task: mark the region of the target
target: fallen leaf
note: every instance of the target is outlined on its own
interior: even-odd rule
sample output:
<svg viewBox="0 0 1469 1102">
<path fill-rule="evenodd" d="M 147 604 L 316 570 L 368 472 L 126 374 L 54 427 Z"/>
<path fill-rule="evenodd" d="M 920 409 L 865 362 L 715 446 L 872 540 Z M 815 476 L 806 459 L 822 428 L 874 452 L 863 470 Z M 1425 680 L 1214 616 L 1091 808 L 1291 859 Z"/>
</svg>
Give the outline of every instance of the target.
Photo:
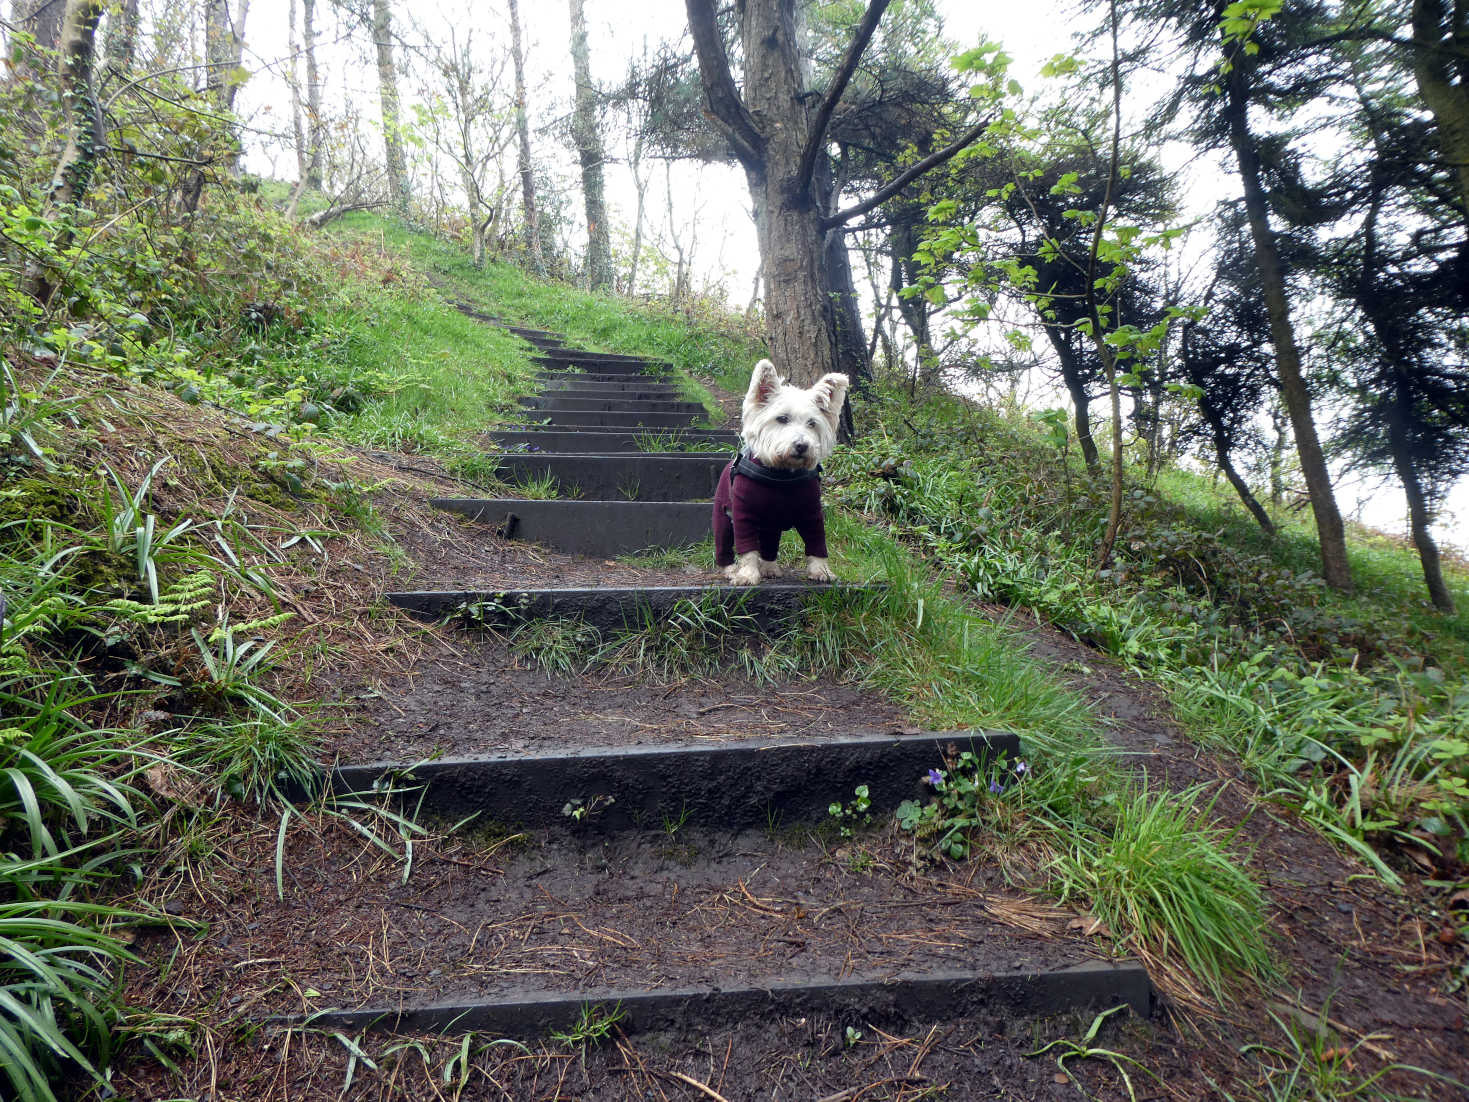
<svg viewBox="0 0 1469 1102">
<path fill-rule="evenodd" d="M 1063 1085 L 1067 1084 L 1070 1081 L 1069 1076 L 1062 1072 L 1058 1072 L 1053 1075 L 1053 1081 L 1058 1084 Z"/>
<path fill-rule="evenodd" d="M 1072 919 L 1067 926 L 1068 931 L 1078 931 L 1084 936 L 1094 936 L 1111 937 L 1111 930 L 1104 921 L 1093 915 L 1085 915 Z"/>
</svg>

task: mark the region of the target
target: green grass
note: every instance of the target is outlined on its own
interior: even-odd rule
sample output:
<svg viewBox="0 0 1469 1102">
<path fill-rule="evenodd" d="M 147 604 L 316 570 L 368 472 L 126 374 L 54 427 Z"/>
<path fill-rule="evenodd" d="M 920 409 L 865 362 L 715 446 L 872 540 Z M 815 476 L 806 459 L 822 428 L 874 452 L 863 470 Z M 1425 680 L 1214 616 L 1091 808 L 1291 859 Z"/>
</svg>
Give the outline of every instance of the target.
<svg viewBox="0 0 1469 1102">
<path fill-rule="evenodd" d="M 1053 888 L 1063 901 L 1078 899 L 1114 931 L 1125 931 L 1122 944 L 1168 961 L 1182 960 L 1216 999 L 1223 1000 L 1227 982 L 1239 975 L 1266 982 L 1277 975 L 1268 941 L 1265 896 L 1232 849 L 1236 842 L 1210 823 L 1210 805 L 1194 806 L 1204 793 L 1198 789 L 1159 794 L 1143 786 L 1117 794 L 1114 819 L 1100 836 L 1078 838 L 1054 861 Z"/>
<path fill-rule="evenodd" d="M 616 296 L 585 292 L 561 283 L 539 283 L 511 264 L 493 260 L 477 270 L 463 251 L 426 234 L 413 232 L 393 221 L 362 214 L 342 219 L 340 233 L 372 233 L 441 281 L 446 292 L 514 322 L 563 334 L 571 345 L 592 350 L 644 356 L 671 364 L 689 399 L 705 402 L 712 414 L 717 409 L 694 379 L 714 379 L 742 392 L 754 364 L 763 354 L 763 340 L 745 328 L 733 326 L 725 316 L 691 320 L 672 310 L 655 306 L 638 307 Z"/>
<path fill-rule="evenodd" d="M 354 299 L 350 305 L 326 315 L 322 324 L 343 335 L 329 349 L 333 370 L 361 386 L 363 380 L 375 380 L 371 396 L 357 410 L 341 415 L 330 427 L 331 434 L 352 443 L 386 450 L 430 452 L 452 456 L 467 449 L 474 438 L 513 410 L 516 399 L 534 390 L 533 368 L 523 344 L 505 332 L 465 316 L 431 292 L 413 295 L 388 291 Z M 311 370 L 309 359 L 301 368 Z"/>
</svg>

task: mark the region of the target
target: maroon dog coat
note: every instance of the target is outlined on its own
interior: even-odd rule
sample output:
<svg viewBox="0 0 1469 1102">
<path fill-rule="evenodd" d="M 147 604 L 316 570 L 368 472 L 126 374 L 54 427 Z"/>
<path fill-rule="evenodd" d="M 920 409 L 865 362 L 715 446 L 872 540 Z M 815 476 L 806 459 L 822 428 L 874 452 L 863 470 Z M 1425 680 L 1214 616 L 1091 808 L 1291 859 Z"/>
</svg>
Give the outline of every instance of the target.
<svg viewBox="0 0 1469 1102">
<path fill-rule="evenodd" d="M 731 566 L 736 557 L 757 549 L 762 560 L 773 561 L 777 558 L 780 536 L 786 530 L 795 529 L 802 538 L 808 557 L 827 558 L 819 470 L 789 471 L 764 467 L 748 456 L 740 455 L 721 472 L 713 505 L 713 523 L 716 565 Z"/>
</svg>

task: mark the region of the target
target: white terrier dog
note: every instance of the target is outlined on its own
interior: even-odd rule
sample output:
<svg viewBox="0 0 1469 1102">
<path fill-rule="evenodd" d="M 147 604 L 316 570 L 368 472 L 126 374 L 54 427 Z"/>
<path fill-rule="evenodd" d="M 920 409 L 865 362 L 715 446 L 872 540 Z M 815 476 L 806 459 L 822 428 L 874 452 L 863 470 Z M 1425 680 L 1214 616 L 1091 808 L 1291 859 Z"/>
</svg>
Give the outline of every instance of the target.
<svg viewBox="0 0 1469 1102">
<path fill-rule="evenodd" d="M 845 374 L 829 373 L 807 390 L 786 384 L 768 359 L 756 364 L 743 405 L 740 452 L 721 474 L 712 510 L 717 563 L 735 585 L 755 585 L 763 578 L 782 575 L 776 561 L 781 533 L 794 528 L 801 535 L 807 556 L 807 575 L 814 581 L 828 582 L 836 580 L 828 564 L 820 496 L 820 465 L 832 452 L 849 381 Z"/>
</svg>

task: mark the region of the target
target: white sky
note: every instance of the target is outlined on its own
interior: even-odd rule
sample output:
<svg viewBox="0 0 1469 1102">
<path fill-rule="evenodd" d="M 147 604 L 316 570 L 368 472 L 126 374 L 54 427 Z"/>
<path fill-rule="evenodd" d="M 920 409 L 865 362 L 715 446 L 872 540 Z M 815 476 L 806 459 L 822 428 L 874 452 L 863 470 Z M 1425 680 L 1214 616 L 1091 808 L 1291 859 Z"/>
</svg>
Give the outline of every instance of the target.
<svg viewBox="0 0 1469 1102">
<path fill-rule="evenodd" d="M 732 303 L 748 302 L 758 258 L 742 172 L 732 167 L 679 164 L 671 169 L 673 220 L 686 246 L 692 238 L 701 280 L 722 281 Z M 1010 72 L 1030 93 L 1041 89 L 1040 65 L 1053 54 L 1070 49 L 1072 29 L 1083 25 L 1069 0 L 1037 0 L 1021 5 L 982 4 L 969 0 L 936 0 L 950 38 L 963 49 L 977 44 L 982 33 L 1000 41 L 1014 60 Z M 573 85 L 568 44 L 570 11 L 565 0 L 521 0 L 536 154 L 551 163 L 567 191 L 576 193 L 575 159 L 552 125 L 569 114 Z M 607 86 L 623 77 L 629 60 L 662 39 L 678 38 L 685 24 L 684 0 L 585 0 L 593 76 Z M 273 72 L 287 55 L 287 0 L 254 0 L 248 13 L 246 66 L 257 74 L 239 92 L 239 109 L 260 129 L 290 133 L 289 100 L 285 84 Z M 349 42 L 335 41 L 343 27 L 326 0 L 318 0 L 318 22 L 329 102 L 352 102 L 365 118 L 377 118 L 376 75 L 365 34 L 356 31 Z M 433 33 L 452 25 L 458 37 L 473 29 L 475 42 L 496 50 L 509 49 L 508 15 L 502 0 L 468 0 L 424 6 L 397 3 L 398 30 L 411 36 L 410 21 L 418 21 Z M 1340 478 L 1337 491 L 1343 512 L 1386 530 L 1403 531 L 1405 507 L 1397 480 Z M 1185 163 L 1180 149 L 1175 170 L 1186 176 L 1191 203 L 1201 211 L 1232 190 L 1233 180 L 1208 163 Z M 619 148 L 608 147 L 607 191 L 615 225 L 631 227 L 636 196 Z M 1435 534 L 1445 543 L 1469 549 L 1469 483 L 1468 479 L 1453 492 Z M 247 157 L 250 168 L 289 179 L 295 175 L 294 155 L 285 143 L 251 142 Z M 649 234 L 668 236 L 668 198 L 660 168 L 649 191 Z M 410 82 L 399 80 L 406 98 Z"/>
</svg>

